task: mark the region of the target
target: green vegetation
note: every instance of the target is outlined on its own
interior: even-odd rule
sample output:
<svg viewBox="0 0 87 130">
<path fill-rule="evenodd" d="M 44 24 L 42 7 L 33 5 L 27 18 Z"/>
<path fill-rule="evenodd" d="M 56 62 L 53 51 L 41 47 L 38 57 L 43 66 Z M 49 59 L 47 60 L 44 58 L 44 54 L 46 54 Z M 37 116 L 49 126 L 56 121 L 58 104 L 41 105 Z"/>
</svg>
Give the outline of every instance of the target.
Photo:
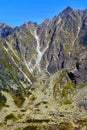
<svg viewBox="0 0 87 130">
<path fill-rule="evenodd" d="M 24 130 L 21 128 L 17 128 L 14 130 Z"/>
<path fill-rule="evenodd" d="M 0 93 L 0 110 L 4 107 L 6 102 L 6 98 Z"/>
<path fill-rule="evenodd" d="M 59 76 L 57 80 L 56 79 L 56 84 L 54 86 L 54 97 L 57 101 L 58 99 L 58 102 L 62 105 L 72 104 L 73 98 L 73 97 L 76 93 L 76 89 L 77 91 L 76 86 L 76 85 L 72 83 L 69 79 L 68 74 L 67 76 L 67 72 L 68 71 L 65 70 L 61 71 Z"/>
<path fill-rule="evenodd" d="M 25 100 L 24 96 L 21 92 L 17 92 L 13 95 L 12 96 L 14 100 L 14 101 L 19 108 L 22 107 L 22 103 L 23 104 Z"/>
<path fill-rule="evenodd" d="M 66 122 L 68 123 L 64 122 L 61 122 L 63 123 L 60 123 L 59 128 L 61 130 L 75 130 L 75 129 L 71 124 L 71 123 Z"/>
<path fill-rule="evenodd" d="M 37 130 L 37 127 L 33 126 L 28 126 L 23 129 L 24 130 Z"/>
<path fill-rule="evenodd" d="M 1 75 L 0 77 L 0 86 L 6 87 L 7 85 L 7 83 Z"/>
<path fill-rule="evenodd" d="M 13 115 L 15 114 L 10 114 L 6 116 L 5 119 L 6 121 L 11 119 L 15 121 L 17 118 Z"/>
<path fill-rule="evenodd" d="M 78 120 L 77 123 L 83 126 L 87 126 L 87 119 L 82 119 L 84 120 Z"/>
</svg>

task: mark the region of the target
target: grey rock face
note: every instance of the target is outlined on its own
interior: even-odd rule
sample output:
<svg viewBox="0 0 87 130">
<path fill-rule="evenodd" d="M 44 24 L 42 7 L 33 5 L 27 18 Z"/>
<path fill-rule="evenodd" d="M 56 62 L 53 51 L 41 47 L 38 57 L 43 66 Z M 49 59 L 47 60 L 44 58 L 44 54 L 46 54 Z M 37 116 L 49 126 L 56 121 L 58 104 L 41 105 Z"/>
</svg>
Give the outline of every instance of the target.
<svg viewBox="0 0 87 130">
<path fill-rule="evenodd" d="M 13 28 L 3 23 L 0 23 L 0 37 L 3 38 L 7 36 L 12 33 L 13 29 Z"/>
<path fill-rule="evenodd" d="M 80 85 L 81 84 L 85 84 L 87 81 L 87 51 L 86 50 L 81 53 L 80 54 L 78 58 L 76 60 L 75 67 L 76 65 L 76 70 L 74 71 L 73 69 L 72 72 L 69 73 L 69 75 L 72 81 L 75 81 L 73 82 Z"/>
</svg>

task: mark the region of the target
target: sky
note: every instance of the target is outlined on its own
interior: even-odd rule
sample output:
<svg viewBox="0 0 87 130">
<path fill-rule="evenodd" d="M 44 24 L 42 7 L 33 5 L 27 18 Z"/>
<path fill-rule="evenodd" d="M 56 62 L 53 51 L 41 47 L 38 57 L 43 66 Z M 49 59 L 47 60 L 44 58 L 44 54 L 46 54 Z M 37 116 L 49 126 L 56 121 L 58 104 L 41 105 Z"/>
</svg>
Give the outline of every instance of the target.
<svg viewBox="0 0 87 130">
<path fill-rule="evenodd" d="M 56 15 L 57 15 L 61 12 L 68 6 L 69 6 L 75 9 L 80 9 L 82 10 L 87 9 L 87 0 L 0 0 L 0 22 L 3 22 L 8 24 L 14 27 L 17 26 L 19 26 L 26 22 L 32 21 L 33 22 L 37 22 L 39 24 L 45 20 L 46 18 L 50 18 L 51 19 Z"/>
</svg>

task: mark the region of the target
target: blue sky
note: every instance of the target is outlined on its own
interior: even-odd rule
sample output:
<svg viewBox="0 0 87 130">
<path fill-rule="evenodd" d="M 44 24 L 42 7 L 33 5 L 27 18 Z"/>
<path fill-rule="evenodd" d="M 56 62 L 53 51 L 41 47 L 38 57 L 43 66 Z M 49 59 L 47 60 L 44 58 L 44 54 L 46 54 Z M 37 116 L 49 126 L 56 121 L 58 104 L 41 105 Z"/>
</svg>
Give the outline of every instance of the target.
<svg viewBox="0 0 87 130">
<path fill-rule="evenodd" d="M 81 9 L 83 10 L 87 8 L 87 0 L 0 0 L 0 22 L 3 22 L 8 24 L 12 26 L 19 26 L 23 24 L 25 22 L 31 21 L 35 22 L 40 23 L 47 18 L 51 18 L 60 13 L 64 9 L 68 6 L 70 6 L 75 9 Z"/>
</svg>

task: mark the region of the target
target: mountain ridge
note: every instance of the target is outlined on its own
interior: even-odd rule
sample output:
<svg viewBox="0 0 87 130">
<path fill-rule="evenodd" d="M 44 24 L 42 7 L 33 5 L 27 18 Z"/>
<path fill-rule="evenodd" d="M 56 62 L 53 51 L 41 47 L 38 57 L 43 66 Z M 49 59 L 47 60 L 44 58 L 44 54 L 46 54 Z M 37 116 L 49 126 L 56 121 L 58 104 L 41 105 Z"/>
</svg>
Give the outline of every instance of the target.
<svg viewBox="0 0 87 130">
<path fill-rule="evenodd" d="M 78 11 L 86 11 L 87 9 L 79 10 L 81 9 L 74 9 L 73 7 L 69 6 L 66 7 L 66 8 L 59 13 L 57 15 L 53 16 L 53 18 L 47 18 L 43 20 L 40 24 L 37 22 L 33 22 L 30 20 L 29 22 L 25 22 L 21 25 L 17 26 L 14 26 L 14 27 L 8 23 L 2 22 L 4 21 L 0 22 L 0 23 L 5 24 L 13 28 L 19 27 L 26 23 L 34 23 L 38 25 L 42 24 L 46 19 L 52 20 L 52 19 L 57 16 L 61 14 L 61 12 L 63 12 L 69 9 L 71 10 Z"/>
</svg>

